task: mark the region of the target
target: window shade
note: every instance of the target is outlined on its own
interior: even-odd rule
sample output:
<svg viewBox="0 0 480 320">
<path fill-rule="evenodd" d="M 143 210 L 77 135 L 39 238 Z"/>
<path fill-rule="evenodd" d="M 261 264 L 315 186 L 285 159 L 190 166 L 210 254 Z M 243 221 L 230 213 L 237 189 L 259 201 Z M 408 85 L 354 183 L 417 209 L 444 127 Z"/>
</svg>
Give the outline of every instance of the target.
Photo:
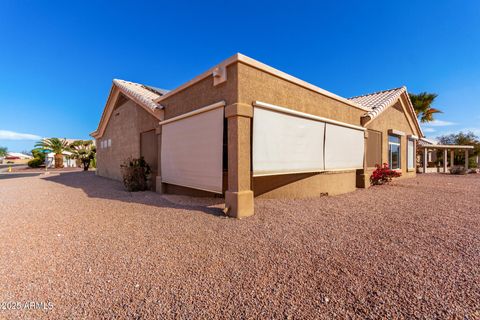
<svg viewBox="0 0 480 320">
<path fill-rule="evenodd" d="M 204 190 L 216 193 L 222 193 L 223 179 L 222 159 L 223 141 L 224 107 L 219 108 L 167 123 L 162 126 L 161 165 L 161 172 L 162 182 Z"/>
<path fill-rule="evenodd" d="M 408 147 L 407 151 L 408 167 L 410 169 L 415 168 L 415 154 L 414 141 L 412 140 L 408 140 Z"/>
<path fill-rule="evenodd" d="M 363 168 L 364 148 L 364 131 L 327 123 L 326 125 L 325 140 L 325 170 L 342 169 L 359 169 Z"/>
<path fill-rule="evenodd" d="M 293 173 L 323 171 L 324 167 L 323 155 L 325 122 L 312 120 L 255 107 L 254 109 L 253 128 L 253 176 Z"/>
</svg>

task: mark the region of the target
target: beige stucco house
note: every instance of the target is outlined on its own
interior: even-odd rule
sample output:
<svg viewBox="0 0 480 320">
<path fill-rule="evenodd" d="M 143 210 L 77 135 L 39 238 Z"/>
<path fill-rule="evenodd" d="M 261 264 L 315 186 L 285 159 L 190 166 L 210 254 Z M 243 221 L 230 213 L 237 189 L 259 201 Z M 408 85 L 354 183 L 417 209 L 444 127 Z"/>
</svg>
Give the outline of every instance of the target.
<svg viewBox="0 0 480 320">
<path fill-rule="evenodd" d="M 284 197 L 297 198 L 340 194 L 369 186 L 369 178 L 376 164 L 389 163 L 391 167 L 402 172 L 402 177 L 414 177 L 416 173 L 415 149 L 418 138 L 423 136 L 405 87 L 375 93 L 349 99 L 341 97 L 243 55 L 236 54 L 174 90 L 169 91 L 121 80 L 114 81 L 97 130 L 92 133 L 97 145 L 97 173 L 102 176 L 121 180 L 120 165 L 126 158 L 143 156 L 152 168 L 152 183 L 157 192 L 185 194 L 197 196 L 216 194 L 225 198 L 225 212 L 231 216 L 240 217 L 252 215 L 254 211 L 254 197 Z"/>
</svg>

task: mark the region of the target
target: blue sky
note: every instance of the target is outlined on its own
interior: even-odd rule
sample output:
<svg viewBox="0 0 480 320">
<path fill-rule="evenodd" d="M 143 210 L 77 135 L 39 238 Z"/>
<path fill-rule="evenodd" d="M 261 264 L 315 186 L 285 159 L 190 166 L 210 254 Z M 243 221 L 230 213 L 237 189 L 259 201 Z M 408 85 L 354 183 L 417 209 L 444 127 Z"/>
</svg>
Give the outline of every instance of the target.
<svg viewBox="0 0 480 320">
<path fill-rule="evenodd" d="M 435 105 L 445 112 L 438 116 L 439 122 L 425 128 L 428 137 L 469 129 L 480 135 L 480 103 L 477 97 L 480 92 L 480 3 L 476 1 L 309 1 L 240 1 L 228 3 L 224 1 L 179 2 L 143 1 L 32 1 L 0 0 L 0 146 L 7 146 L 10 151 L 30 150 L 38 137 L 89 138 L 88 134 L 96 128 L 114 77 L 170 89 L 185 82 L 236 52 L 240 52 L 330 91 L 346 97 L 406 85 L 411 92 L 429 91 L 440 94 Z"/>
</svg>

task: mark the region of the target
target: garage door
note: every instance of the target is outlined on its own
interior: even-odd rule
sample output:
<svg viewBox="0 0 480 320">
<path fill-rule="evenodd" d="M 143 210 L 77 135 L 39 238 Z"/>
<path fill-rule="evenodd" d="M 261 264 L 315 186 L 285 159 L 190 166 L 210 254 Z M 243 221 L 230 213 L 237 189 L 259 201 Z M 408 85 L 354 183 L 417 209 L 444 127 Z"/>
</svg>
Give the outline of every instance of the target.
<svg viewBox="0 0 480 320">
<path fill-rule="evenodd" d="M 218 193 L 222 193 L 223 179 L 223 159 L 222 155 L 223 145 L 224 103 L 221 102 L 178 117 L 167 120 L 162 123 L 161 170 L 162 182 Z"/>
</svg>

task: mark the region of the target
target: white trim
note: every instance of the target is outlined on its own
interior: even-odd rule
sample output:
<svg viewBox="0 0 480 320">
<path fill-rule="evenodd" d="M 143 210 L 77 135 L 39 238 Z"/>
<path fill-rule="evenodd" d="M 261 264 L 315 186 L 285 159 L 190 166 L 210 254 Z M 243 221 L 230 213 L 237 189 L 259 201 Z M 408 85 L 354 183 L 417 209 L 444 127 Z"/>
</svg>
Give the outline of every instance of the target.
<svg viewBox="0 0 480 320">
<path fill-rule="evenodd" d="M 415 135 L 407 135 L 407 138 L 411 140 L 419 140 L 419 137 Z"/>
<path fill-rule="evenodd" d="M 172 118 L 159 122 L 160 125 L 163 125 L 176 121 L 189 117 L 202 113 L 221 107 L 224 107 L 226 104 L 226 102 L 222 100 L 213 104 L 203 107 L 198 109 Z"/>
<path fill-rule="evenodd" d="M 474 149 L 474 146 L 462 145 L 437 145 L 433 144 L 433 145 L 418 146 L 418 148 L 429 149 Z"/>
<path fill-rule="evenodd" d="M 366 128 L 346 123 L 314 115 L 302 112 L 297 111 L 283 107 L 271 104 L 258 101 L 254 101 L 253 104 L 255 107 L 259 107 L 265 109 L 274 111 L 291 115 L 323 122 L 337 125 L 357 130 L 366 131 Z"/>
</svg>

